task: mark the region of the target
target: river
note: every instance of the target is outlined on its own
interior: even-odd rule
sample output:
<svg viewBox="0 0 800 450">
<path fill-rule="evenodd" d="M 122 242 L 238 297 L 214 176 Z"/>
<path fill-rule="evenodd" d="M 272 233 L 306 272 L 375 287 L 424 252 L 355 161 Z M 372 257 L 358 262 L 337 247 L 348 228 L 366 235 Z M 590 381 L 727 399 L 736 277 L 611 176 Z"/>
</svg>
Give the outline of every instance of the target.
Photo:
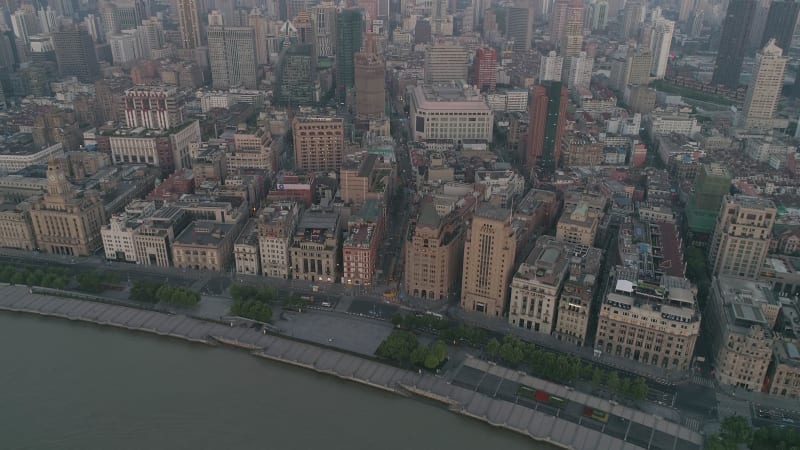
<svg viewBox="0 0 800 450">
<path fill-rule="evenodd" d="M 220 347 L 212 347 L 110 328 L 17 314 L 0 313 L 0 449 L 242 449 L 419 450 L 452 448 L 462 450 L 510 449 L 548 449 L 552 447 L 449 412 L 440 406 L 387 393 L 300 369 L 253 357 L 243 351 Z"/>
</svg>

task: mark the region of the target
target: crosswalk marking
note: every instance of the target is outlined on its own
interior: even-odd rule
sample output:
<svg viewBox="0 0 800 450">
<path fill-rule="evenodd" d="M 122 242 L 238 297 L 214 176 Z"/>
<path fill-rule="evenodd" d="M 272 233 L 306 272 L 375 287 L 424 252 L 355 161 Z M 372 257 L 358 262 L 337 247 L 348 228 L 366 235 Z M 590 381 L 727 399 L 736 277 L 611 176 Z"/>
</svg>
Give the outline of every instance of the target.
<svg viewBox="0 0 800 450">
<path fill-rule="evenodd" d="M 685 417 L 683 421 L 684 426 L 694 431 L 699 431 L 701 425 L 699 420 L 694 418 L 689 417 Z"/>
<path fill-rule="evenodd" d="M 713 388 L 714 386 L 713 380 L 695 375 L 692 376 L 692 381 L 693 383 Z"/>
</svg>

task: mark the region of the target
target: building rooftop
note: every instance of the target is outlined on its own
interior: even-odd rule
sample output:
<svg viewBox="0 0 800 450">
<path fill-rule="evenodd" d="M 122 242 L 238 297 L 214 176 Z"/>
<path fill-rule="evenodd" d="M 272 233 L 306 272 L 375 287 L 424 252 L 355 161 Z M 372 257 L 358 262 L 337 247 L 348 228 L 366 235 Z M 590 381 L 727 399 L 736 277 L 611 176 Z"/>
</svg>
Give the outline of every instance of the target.
<svg viewBox="0 0 800 450">
<path fill-rule="evenodd" d="M 520 267 L 514 277 L 515 280 L 521 279 L 540 284 L 555 286 L 559 285 L 566 275 L 568 267 L 568 262 L 571 255 L 568 246 L 552 237 L 548 236 L 542 236 L 537 240 L 536 245 L 529 255 L 524 263 Z"/>
<path fill-rule="evenodd" d="M 373 224 L 359 224 L 351 227 L 348 233 L 347 238 L 344 243 L 344 246 L 351 247 L 369 247 L 375 235 L 374 233 L 375 225 Z"/>
<path fill-rule="evenodd" d="M 257 226 L 258 224 L 256 219 L 249 219 L 239 236 L 235 244 L 237 245 L 258 246 L 258 230 Z"/>
<path fill-rule="evenodd" d="M 511 210 L 486 203 L 482 203 L 477 209 L 474 216 L 479 217 L 486 218 L 498 221 L 504 221 L 508 220 L 511 214 Z"/>
<path fill-rule="evenodd" d="M 751 326 L 760 325 L 768 332 L 770 328 L 770 324 L 764 314 L 762 306 L 768 305 L 779 306 L 779 300 L 767 284 L 754 281 L 725 276 L 719 276 L 714 280 L 716 291 L 721 297 L 723 312 L 723 320 L 732 331 L 742 334 L 747 334 Z"/>
<path fill-rule="evenodd" d="M 233 229 L 235 225 L 230 223 L 222 223 L 202 220 L 204 221 L 195 221 L 185 228 L 176 239 L 176 244 L 180 244 L 190 246 L 217 247 Z"/>
<path fill-rule="evenodd" d="M 447 84 L 443 85 L 424 85 L 413 87 L 413 96 L 419 109 L 430 110 L 454 110 L 491 113 L 491 109 L 487 104 L 484 97 L 480 95 L 477 91 L 470 88 L 465 88 L 457 84 Z"/>
</svg>

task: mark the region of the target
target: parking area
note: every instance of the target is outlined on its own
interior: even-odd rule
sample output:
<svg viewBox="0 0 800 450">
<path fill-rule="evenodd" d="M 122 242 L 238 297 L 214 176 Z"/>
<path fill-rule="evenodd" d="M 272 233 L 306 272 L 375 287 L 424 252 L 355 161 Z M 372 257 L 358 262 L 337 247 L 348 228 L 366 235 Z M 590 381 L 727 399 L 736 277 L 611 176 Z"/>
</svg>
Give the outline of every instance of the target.
<svg viewBox="0 0 800 450">
<path fill-rule="evenodd" d="M 761 426 L 786 427 L 791 427 L 800 430 L 800 412 L 779 408 L 771 407 L 757 403 L 752 404 L 753 421 L 754 425 Z"/>
<path fill-rule="evenodd" d="M 543 393 L 538 393 L 532 388 L 523 386 L 516 382 L 493 375 L 472 367 L 461 366 L 451 379 L 451 384 L 480 393 L 487 396 L 512 402 L 601 432 L 641 447 L 667 450 L 678 449 L 697 449 L 698 447 L 692 443 L 658 431 L 651 427 L 608 413 L 595 411 L 582 404 Z M 654 396 L 662 399 L 675 395 L 654 389 Z"/>
</svg>

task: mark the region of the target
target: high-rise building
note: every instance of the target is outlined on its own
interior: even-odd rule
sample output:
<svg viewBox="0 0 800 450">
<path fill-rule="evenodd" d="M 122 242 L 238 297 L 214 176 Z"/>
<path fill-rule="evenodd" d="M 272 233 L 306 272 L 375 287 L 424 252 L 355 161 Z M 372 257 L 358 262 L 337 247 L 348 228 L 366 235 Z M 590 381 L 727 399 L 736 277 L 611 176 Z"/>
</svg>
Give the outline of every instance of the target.
<svg viewBox="0 0 800 450">
<path fill-rule="evenodd" d="M 556 0 L 553 5 L 552 12 L 550 19 L 550 41 L 557 43 L 561 43 L 566 28 L 567 14 L 567 10 L 569 6 L 569 0 Z"/>
<path fill-rule="evenodd" d="M 333 56 L 337 41 L 336 24 L 337 26 L 337 11 L 333 4 L 329 2 L 324 2 L 312 8 L 312 20 L 315 26 L 315 33 L 317 40 L 317 55 L 329 57 Z"/>
<path fill-rule="evenodd" d="M 774 38 L 778 47 L 783 50 L 784 54 L 788 54 L 792 41 L 792 37 L 798 18 L 798 13 L 800 13 L 800 1 L 794 0 L 773 0 L 770 5 L 765 28 L 761 39 L 760 48 L 766 46 L 770 39 Z"/>
<path fill-rule="evenodd" d="M 248 17 L 248 26 L 254 30 L 254 35 L 256 59 L 257 65 L 265 65 L 269 64 L 269 53 L 268 39 L 270 32 L 269 22 L 267 18 L 260 9 L 254 8 L 250 13 Z"/>
<path fill-rule="evenodd" d="M 92 83 L 99 73 L 99 69 L 92 38 L 84 28 L 77 27 L 63 30 L 53 34 L 53 41 L 60 75 L 64 77 L 69 76 L 73 76 L 77 77 L 79 81 L 86 83 Z"/>
<path fill-rule="evenodd" d="M 608 20 L 608 15 L 609 9 L 608 1 L 604 0 L 598 0 L 592 4 L 591 29 L 594 30 L 602 30 L 606 28 Z"/>
<path fill-rule="evenodd" d="M 296 117 L 293 122 L 293 132 L 295 165 L 299 169 L 314 171 L 330 171 L 340 169 L 343 161 L 344 149 L 344 119 L 334 117 Z"/>
<path fill-rule="evenodd" d="M 231 27 L 214 25 L 208 27 L 208 39 L 209 61 L 211 67 L 212 85 L 215 89 L 227 89 L 235 87 L 242 87 L 248 89 L 256 89 L 258 84 L 256 68 L 256 59 L 254 35 L 253 29 L 249 27 Z"/>
<path fill-rule="evenodd" d="M 714 231 L 717 215 L 719 214 L 721 201 L 730 191 L 731 181 L 731 176 L 725 167 L 720 164 L 713 163 L 703 165 L 698 172 L 695 182 L 695 191 L 688 203 L 686 210 L 686 216 L 689 231 L 692 237 L 692 244 L 698 244 L 707 245 L 710 237 Z"/>
<path fill-rule="evenodd" d="M 439 41 L 428 47 L 426 51 L 425 60 L 425 80 L 429 83 L 449 83 L 455 80 L 461 80 L 466 81 L 468 78 L 468 71 L 469 53 L 465 47 L 456 43 L 445 41 Z"/>
<path fill-rule="evenodd" d="M 426 198 L 421 201 L 420 210 L 405 249 L 404 287 L 408 295 L 424 299 L 435 300 L 447 299 L 449 293 L 454 292 L 462 266 L 460 258 L 464 239 L 464 227 L 457 214 L 452 213 L 444 218 L 439 216 L 432 198 Z"/>
<path fill-rule="evenodd" d="M 513 49 L 516 51 L 527 51 L 531 49 L 533 37 L 534 15 L 534 5 L 532 1 L 528 0 L 517 0 L 515 3 L 507 8 L 507 16 L 506 21 L 507 31 L 506 35 L 508 40 L 513 41 Z"/>
<path fill-rule="evenodd" d="M 594 62 L 593 58 L 589 57 L 585 51 L 581 51 L 578 56 L 573 56 L 568 58 L 569 62 L 568 66 L 563 72 L 562 80 L 569 89 L 578 89 L 583 88 L 588 89 L 590 86 Z"/>
<path fill-rule="evenodd" d="M 516 254 L 517 235 L 512 223 L 510 210 L 497 207 L 487 203 L 479 206 L 472 220 L 465 244 L 462 275 L 461 306 L 464 310 L 477 312 L 493 317 L 502 317 L 505 309 L 509 286 L 513 271 Z"/>
<path fill-rule="evenodd" d="M 126 65 L 143 57 L 136 30 L 125 30 L 125 32 L 115 34 L 107 35 L 107 39 L 111 50 L 113 65 Z"/>
<path fill-rule="evenodd" d="M 626 60 L 623 84 L 620 90 L 624 89 L 624 85 L 647 85 L 650 81 L 650 74 L 652 65 L 653 55 L 649 50 L 636 49 L 630 51 Z"/>
<path fill-rule="evenodd" d="M 563 64 L 563 58 L 554 51 L 550 51 L 547 57 L 543 55 L 540 59 L 539 82 L 550 81 L 557 81 L 561 80 Z"/>
<path fill-rule="evenodd" d="M 751 23 L 750 27 L 747 31 L 746 43 L 745 44 L 746 52 L 748 55 L 762 47 L 761 42 L 766 29 L 766 26 L 771 0 L 756 0 L 755 11 L 750 23 Z"/>
<path fill-rule="evenodd" d="M 74 256 L 89 256 L 102 246 L 101 228 L 105 223 L 105 212 L 100 195 L 95 191 L 87 191 L 79 195 L 66 177 L 67 160 L 61 158 L 49 160 L 47 172 L 48 184 L 46 194 L 34 203 L 30 212 L 34 232 L 39 248 L 43 251 L 49 253 Z"/>
<path fill-rule="evenodd" d="M 578 56 L 582 50 L 583 40 L 583 27 L 584 15 L 583 0 L 570 0 L 566 10 L 566 18 L 563 36 L 560 42 L 560 46 L 562 53 L 566 58 Z"/>
<path fill-rule="evenodd" d="M 680 0 L 679 8 L 678 21 L 683 22 L 692 17 L 695 8 L 695 0 Z"/>
<path fill-rule="evenodd" d="M 355 54 L 355 75 L 356 109 L 357 115 L 362 118 L 375 118 L 384 117 L 386 106 L 385 63 L 378 51 L 375 39 L 375 35 L 370 33 L 366 37 L 363 51 Z"/>
<path fill-rule="evenodd" d="M 712 82 L 734 88 L 738 87 L 739 83 L 747 38 L 752 22 L 756 7 L 756 0 L 731 0 L 728 5 L 723 25 L 720 44 L 716 59 Z"/>
<path fill-rule="evenodd" d="M 447 0 L 430 0 L 431 10 L 431 20 L 430 20 L 432 32 L 435 35 L 452 35 L 452 17 L 448 15 Z"/>
<path fill-rule="evenodd" d="M 663 79 L 666 73 L 667 65 L 669 60 L 671 45 L 675 24 L 674 22 L 663 18 L 658 18 L 655 22 L 652 35 L 651 44 L 652 53 L 651 74 L 657 79 Z"/>
<path fill-rule="evenodd" d="M 636 37 L 642 24 L 644 21 L 646 13 L 646 9 L 641 0 L 633 0 L 626 3 L 623 12 L 623 21 L 622 26 L 619 31 L 624 39 L 631 39 Z"/>
<path fill-rule="evenodd" d="M 12 29 L 17 40 L 23 44 L 27 45 L 29 41 L 29 37 L 37 32 L 38 26 L 36 17 L 27 10 L 19 9 L 11 15 L 11 23 Z"/>
<path fill-rule="evenodd" d="M 765 47 L 757 54 L 752 78 L 748 86 L 742 113 L 742 125 L 747 129 L 769 130 L 773 128 L 774 117 L 783 84 L 785 68 L 788 60 L 783 54 L 783 50 L 776 46 L 774 39 L 770 39 Z"/>
<path fill-rule="evenodd" d="M 541 175 L 545 177 L 551 176 L 557 167 L 560 159 L 561 141 L 565 121 L 567 102 L 567 90 L 560 81 L 548 81 L 534 87 L 531 99 L 529 126 L 525 163 L 526 169 L 530 172 L 537 166 L 541 171 Z"/>
<path fill-rule="evenodd" d="M 709 262 L 713 276 L 723 275 L 744 278 L 755 279 L 760 273 L 770 245 L 772 228 L 775 222 L 777 210 L 774 204 L 771 200 L 741 195 L 726 195 L 723 200 L 717 220 L 709 252 Z"/>
<path fill-rule="evenodd" d="M 550 236 L 542 236 L 537 240 L 534 248 L 512 278 L 509 311 L 509 322 L 512 326 L 551 335 L 556 323 L 557 305 L 568 271 L 568 263 L 570 255 L 569 246 Z"/>
<path fill-rule="evenodd" d="M 276 100 L 280 105 L 310 105 L 318 101 L 316 81 L 316 67 L 312 45 L 298 43 L 285 48 L 281 53 L 277 69 Z"/>
<path fill-rule="evenodd" d="M 125 91 L 124 99 L 126 123 L 129 128 L 135 128 L 142 127 L 150 129 L 165 130 L 181 125 L 184 121 L 183 110 L 178 94 L 177 88 L 162 86 L 136 86 Z"/>
<path fill-rule="evenodd" d="M 201 39 L 200 20 L 198 8 L 198 0 L 177 0 L 178 19 L 181 38 L 182 47 L 186 49 L 192 49 L 202 46 Z"/>
<path fill-rule="evenodd" d="M 354 56 L 360 50 L 362 43 L 362 35 L 363 21 L 360 9 L 348 8 L 339 12 L 337 19 L 336 32 L 337 32 L 336 65 L 336 84 L 340 101 L 345 101 L 347 89 L 353 88 L 355 81 L 355 69 Z"/>
<path fill-rule="evenodd" d="M 497 80 L 497 53 L 495 49 L 491 47 L 481 47 L 476 50 L 476 54 L 473 63 L 473 82 L 481 91 L 495 91 Z"/>
</svg>

